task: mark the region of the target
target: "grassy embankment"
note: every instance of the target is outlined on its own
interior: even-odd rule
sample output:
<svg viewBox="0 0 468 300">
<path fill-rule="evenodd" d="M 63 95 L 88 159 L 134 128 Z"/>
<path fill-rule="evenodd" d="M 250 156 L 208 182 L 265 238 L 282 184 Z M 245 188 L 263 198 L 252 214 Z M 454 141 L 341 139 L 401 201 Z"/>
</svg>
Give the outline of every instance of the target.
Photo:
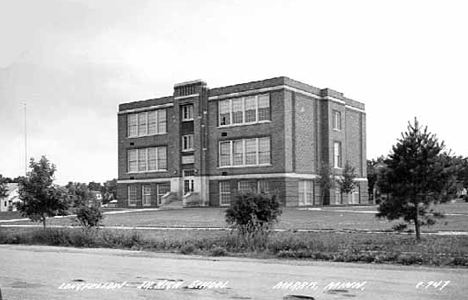
<svg viewBox="0 0 468 300">
<path fill-rule="evenodd" d="M 263 258 L 288 258 L 322 260 L 342 262 L 390 263 L 410 265 L 414 264 L 419 265 L 448 266 L 468 267 L 468 236 L 423 236 L 423 240 L 419 243 L 415 242 L 414 236 L 393 234 L 339 233 L 305 233 L 288 231 L 273 233 L 264 249 L 253 251 L 240 246 L 235 235 L 225 231 L 214 231 L 198 230 L 194 231 L 176 230 L 165 231 L 155 230 L 123 230 L 97 229 L 87 230 L 79 228 L 52 228 L 48 229 L 32 228 L 0 228 L 0 244 L 35 244 L 61 246 L 88 247 L 103 247 L 114 248 L 215 256 L 241 256 Z"/>
</svg>

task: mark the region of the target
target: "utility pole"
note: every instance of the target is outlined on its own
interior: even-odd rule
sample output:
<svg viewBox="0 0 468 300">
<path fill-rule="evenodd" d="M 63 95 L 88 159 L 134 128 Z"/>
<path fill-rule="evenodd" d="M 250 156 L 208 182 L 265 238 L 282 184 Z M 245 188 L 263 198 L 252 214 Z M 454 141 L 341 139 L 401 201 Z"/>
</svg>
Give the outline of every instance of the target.
<svg viewBox="0 0 468 300">
<path fill-rule="evenodd" d="M 27 161 L 27 117 L 26 102 L 24 102 L 24 146 L 25 148 L 24 152 L 25 158 L 24 156 L 25 162 L 24 168 L 25 170 L 25 176 L 27 176 L 27 170 L 28 166 Z"/>
</svg>

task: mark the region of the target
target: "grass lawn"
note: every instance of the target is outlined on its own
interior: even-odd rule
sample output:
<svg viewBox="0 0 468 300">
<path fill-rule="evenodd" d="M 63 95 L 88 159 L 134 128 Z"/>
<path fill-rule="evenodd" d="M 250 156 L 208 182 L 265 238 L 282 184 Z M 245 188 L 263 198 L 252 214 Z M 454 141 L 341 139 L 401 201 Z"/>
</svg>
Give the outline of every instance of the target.
<svg viewBox="0 0 468 300">
<path fill-rule="evenodd" d="M 377 219 L 371 211 L 376 211 L 376 206 L 361 206 L 357 207 L 331 207 L 313 208 L 313 210 L 300 210 L 296 208 L 283 208 L 283 213 L 276 228 L 290 230 L 304 229 L 365 230 L 391 230 L 392 226 L 398 223 L 397 221 L 390 222 L 385 219 Z M 180 227 L 225 227 L 224 214 L 225 209 L 219 208 L 185 208 L 187 209 L 151 211 L 144 211 L 120 214 L 106 215 L 103 224 L 107 226 Z M 448 215 L 437 224 L 431 227 L 423 227 L 423 232 L 446 231 L 468 231 L 468 203 L 450 203 L 441 205 L 437 208 Z M 61 219 L 48 219 L 48 225 L 72 225 L 71 217 Z M 21 221 L 8 224 L 31 224 L 31 221 Z M 18 213 L 15 218 L 22 218 Z M 4 219 L 1 213 L 0 219 Z"/>
</svg>

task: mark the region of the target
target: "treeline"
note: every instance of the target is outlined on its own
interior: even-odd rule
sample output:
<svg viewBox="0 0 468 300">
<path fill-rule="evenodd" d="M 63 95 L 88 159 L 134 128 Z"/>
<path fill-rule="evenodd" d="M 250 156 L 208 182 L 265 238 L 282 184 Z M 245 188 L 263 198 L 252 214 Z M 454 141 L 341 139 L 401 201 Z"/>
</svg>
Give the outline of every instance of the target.
<svg viewBox="0 0 468 300">
<path fill-rule="evenodd" d="M 113 180 L 108 180 L 103 183 L 93 181 L 88 183 L 73 182 L 69 182 L 64 186 L 56 186 L 65 191 L 72 206 L 75 207 L 86 205 L 92 201 L 96 200 L 96 192 L 98 192 L 101 204 L 106 204 L 116 199 L 116 189 L 117 179 L 111 179 Z M 6 196 L 7 192 L 6 184 L 11 183 L 20 183 L 27 178 L 23 176 L 19 176 L 14 178 L 4 177 L 0 174 L 0 197 Z"/>
</svg>

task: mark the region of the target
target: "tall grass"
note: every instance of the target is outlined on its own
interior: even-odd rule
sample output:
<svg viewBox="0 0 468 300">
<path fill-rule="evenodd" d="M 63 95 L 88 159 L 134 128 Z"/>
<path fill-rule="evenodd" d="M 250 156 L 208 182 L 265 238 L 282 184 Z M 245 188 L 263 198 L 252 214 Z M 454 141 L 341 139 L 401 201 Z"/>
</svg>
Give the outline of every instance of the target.
<svg viewBox="0 0 468 300">
<path fill-rule="evenodd" d="M 423 240 L 419 244 L 415 241 L 413 236 L 391 234 L 339 233 L 313 233 L 279 232 L 272 234 L 265 248 L 260 251 L 253 251 L 244 245 L 239 243 L 236 235 L 225 232 L 197 231 L 165 231 L 153 230 L 149 231 L 71 228 L 24 229 L 0 228 L 0 244 L 31 244 L 82 247 L 95 247 L 127 249 L 219 256 L 233 255 L 240 256 L 305 259 L 350 262 L 413 264 L 424 265 L 468 267 L 468 236 L 423 236 Z"/>
</svg>

